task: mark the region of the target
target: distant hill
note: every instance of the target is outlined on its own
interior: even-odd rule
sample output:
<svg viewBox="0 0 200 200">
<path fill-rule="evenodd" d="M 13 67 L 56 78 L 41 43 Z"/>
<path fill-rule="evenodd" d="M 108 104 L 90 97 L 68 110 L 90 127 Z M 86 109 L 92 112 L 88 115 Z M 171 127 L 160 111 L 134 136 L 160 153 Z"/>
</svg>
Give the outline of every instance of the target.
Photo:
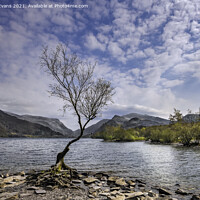
<svg viewBox="0 0 200 200">
<path fill-rule="evenodd" d="M 76 137 L 80 134 L 80 130 L 73 131 L 68 128 L 61 122 L 55 118 L 50 118 L 38 116 L 26 115 L 19 115 L 12 113 L 5 112 L 0 110 L 0 137 Z M 116 115 L 111 119 L 104 119 L 86 128 L 83 137 L 91 137 L 95 133 L 103 131 L 108 126 L 120 126 L 125 129 L 140 127 L 144 127 L 158 125 L 164 125 L 169 124 L 169 120 L 161 118 L 148 115 L 144 115 L 135 113 L 131 113 L 126 115 L 120 116 Z"/>
<path fill-rule="evenodd" d="M 65 126 L 64 124 L 57 119 L 55 118 L 49 118 L 40 116 L 24 115 L 18 115 L 11 113 L 9 113 L 9 114 L 14 116 L 18 118 L 19 119 L 27 121 L 34 123 L 39 124 L 43 126 L 48 127 L 52 130 L 56 132 L 62 133 L 65 136 L 72 137 L 73 135 L 73 131 L 70 129 L 66 127 Z"/>
<path fill-rule="evenodd" d="M 144 115 L 135 113 L 132 113 L 122 116 L 116 115 L 111 119 L 106 119 L 102 120 L 95 124 L 85 129 L 84 137 L 90 137 L 95 133 L 103 131 L 108 126 L 120 126 L 125 129 L 140 127 L 145 127 L 159 125 L 167 125 L 169 124 L 169 120 L 168 120 L 161 118 L 148 115 Z M 76 136 L 80 133 L 80 130 L 77 130 L 74 132 Z"/>
<path fill-rule="evenodd" d="M 183 121 L 191 123 L 192 122 L 196 122 L 200 121 L 200 114 L 188 114 L 183 117 Z"/>
<path fill-rule="evenodd" d="M 11 113 L 5 112 L 0 110 L 0 137 L 72 137 L 73 135 L 73 131 L 64 126 L 58 119 L 53 118 L 49 118 L 37 116 L 25 115 L 17 115 L 13 113 Z"/>
<path fill-rule="evenodd" d="M 94 133 L 104 124 L 108 121 L 110 120 L 108 119 L 104 119 L 102 120 L 101 120 L 95 124 L 90 126 L 89 127 L 85 129 L 83 137 L 89 137 Z M 74 136 L 78 136 L 80 133 L 80 129 L 79 129 L 75 131 L 74 132 Z"/>
<path fill-rule="evenodd" d="M 100 127 L 96 132 L 100 132 L 104 130 L 107 126 L 120 126 L 125 129 L 140 127 L 145 127 L 159 125 L 165 125 L 169 124 L 169 120 L 168 120 L 161 118 L 148 115 L 144 115 L 135 113 L 131 113 L 126 115 L 121 116 L 115 115 L 113 118 L 109 120 Z"/>
</svg>

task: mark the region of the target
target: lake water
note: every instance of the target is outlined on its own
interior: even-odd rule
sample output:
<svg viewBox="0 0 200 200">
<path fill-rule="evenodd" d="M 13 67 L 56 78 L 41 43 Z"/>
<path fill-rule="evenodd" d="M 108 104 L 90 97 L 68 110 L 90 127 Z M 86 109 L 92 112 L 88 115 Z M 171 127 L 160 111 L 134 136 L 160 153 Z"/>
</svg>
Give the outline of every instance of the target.
<svg viewBox="0 0 200 200">
<path fill-rule="evenodd" d="M 170 145 L 156 145 L 143 142 L 134 142 L 122 143 L 104 142 L 98 139 L 82 139 L 71 146 L 71 148 L 65 158 L 65 162 L 70 166 L 82 171 L 109 171 L 116 175 L 127 176 L 137 178 L 141 178 L 156 185 L 159 185 L 171 187 L 178 183 L 186 188 L 191 188 L 200 189 L 200 148 L 193 148 L 177 147 Z M 59 151 L 63 150 L 69 139 L 0 139 L 0 172 L 15 172 L 32 169 L 46 169 L 55 163 L 56 155 Z"/>
</svg>

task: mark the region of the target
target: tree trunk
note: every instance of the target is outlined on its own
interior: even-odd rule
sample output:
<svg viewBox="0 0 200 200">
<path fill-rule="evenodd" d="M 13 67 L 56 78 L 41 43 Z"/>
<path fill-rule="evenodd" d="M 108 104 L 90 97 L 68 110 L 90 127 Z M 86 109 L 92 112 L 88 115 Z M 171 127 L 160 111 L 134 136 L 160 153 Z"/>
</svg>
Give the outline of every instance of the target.
<svg viewBox="0 0 200 200">
<path fill-rule="evenodd" d="M 64 158 L 67 153 L 70 149 L 69 148 L 70 145 L 77 141 L 82 137 L 84 129 L 81 129 L 81 131 L 80 135 L 76 138 L 72 140 L 68 143 L 63 151 L 57 154 L 57 158 L 55 167 L 56 167 L 57 170 L 63 170 L 61 169 L 65 170 L 67 169 L 71 170 L 71 168 L 67 166 L 64 162 Z"/>
<path fill-rule="evenodd" d="M 55 169 L 59 171 L 59 170 L 63 169 L 64 170 L 69 169 L 70 171 L 70 173 L 72 173 L 72 169 L 65 164 L 64 162 L 64 158 L 67 153 L 70 149 L 69 150 L 69 146 L 79 140 L 83 135 L 83 133 L 87 124 L 88 124 L 91 119 L 89 118 L 85 124 L 84 125 L 83 127 L 81 123 L 81 118 L 77 111 L 76 111 L 78 118 L 78 122 L 80 126 L 80 135 L 76 138 L 72 140 L 68 143 L 63 151 L 57 154 L 57 158 L 56 162 Z"/>
<path fill-rule="evenodd" d="M 69 150 L 69 147 L 67 151 L 65 151 L 66 147 L 64 150 L 64 151 L 57 154 L 56 167 L 58 170 L 64 169 L 62 170 L 69 169 L 69 167 L 65 165 L 64 161 L 64 157 Z M 67 144 L 66 148 L 68 146 Z"/>
</svg>

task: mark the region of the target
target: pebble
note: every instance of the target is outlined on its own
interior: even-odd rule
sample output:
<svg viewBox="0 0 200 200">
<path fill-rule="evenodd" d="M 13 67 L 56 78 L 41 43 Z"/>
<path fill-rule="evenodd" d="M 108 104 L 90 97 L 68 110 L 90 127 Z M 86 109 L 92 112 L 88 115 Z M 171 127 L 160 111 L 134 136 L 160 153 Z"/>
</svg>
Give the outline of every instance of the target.
<svg viewBox="0 0 200 200">
<path fill-rule="evenodd" d="M 181 195 L 188 195 L 189 193 L 181 189 L 178 189 L 174 192 Z"/>
<path fill-rule="evenodd" d="M 31 193 L 22 193 L 18 196 L 20 196 L 20 198 L 25 198 L 23 197 L 31 196 L 33 194 Z"/>
<path fill-rule="evenodd" d="M 93 183 L 99 180 L 93 177 L 89 177 L 84 179 L 83 178 L 84 183 L 89 184 Z"/>
<path fill-rule="evenodd" d="M 135 192 L 133 193 L 126 193 L 125 195 L 127 200 L 131 200 L 137 198 L 135 197 L 139 197 L 144 196 L 144 193 L 142 192 Z"/>
<path fill-rule="evenodd" d="M 27 190 L 39 190 L 40 188 L 39 187 L 31 186 L 32 187 L 28 187 Z"/>
<path fill-rule="evenodd" d="M 128 185 L 124 179 L 125 178 L 120 178 L 116 180 L 115 183 L 116 185 L 123 186 L 127 186 Z"/>
<path fill-rule="evenodd" d="M 158 190 L 160 194 L 169 195 L 173 194 L 167 190 L 163 188 L 159 188 Z"/>
<path fill-rule="evenodd" d="M 12 193 L 4 192 L 6 193 L 1 193 L 0 195 L 0 199 L 3 200 L 12 200 L 10 199 L 15 200 L 13 199 L 18 199 L 19 195 L 19 193 L 17 192 L 10 192 Z"/>
<path fill-rule="evenodd" d="M 44 190 L 35 190 L 35 193 L 38 194 L 46 194 L 46 191 Z"/>
<path fill-rule="evenodd" d="M 198 195 L 194 194 L 196 195 L 193 195 L 191 200 L 200 200 L 200 194 Z"/>
<path fill-rule="evenodd" d="M 83 183 L 82 182 L 81 180 L 72 180 L 72 183 L 79 184 Z"/>
</svg>

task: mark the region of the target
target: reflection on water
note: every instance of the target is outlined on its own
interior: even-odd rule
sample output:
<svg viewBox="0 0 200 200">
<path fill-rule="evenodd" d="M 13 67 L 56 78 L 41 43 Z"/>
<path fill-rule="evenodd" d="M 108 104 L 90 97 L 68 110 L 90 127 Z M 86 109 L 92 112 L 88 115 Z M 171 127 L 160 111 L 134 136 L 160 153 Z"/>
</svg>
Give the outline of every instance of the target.
<svg viewBox="0 0 200 200">
<path fill-rule="evenodd" d="M 101 140 L 93 139 L 82 139 L 82 140 L 72 145 L 70 151 L 66 156 L 65 161 L 67 164 L 80 170 L 103 171 L 111 171 L 116 174 L 124 176 L 129 176 L 137 178 L 143 178 L 150 182 L 156 183 L 158 182 L 164 185 L 172 186 L 178 183 L 185 186 L 198 188 L 200 184 L 200 148 L 193 148 L 175 147 L 168 145 L 154 145 L 141 142 L 118 143 L 102 142 Z M 63 149 L 67 143 L 69 139 L 0 139 L 0 171 L 16 171 L 32 169 L 43 169 L 48 168 L 55 163 L 57 153 Z"/>
</svg>

